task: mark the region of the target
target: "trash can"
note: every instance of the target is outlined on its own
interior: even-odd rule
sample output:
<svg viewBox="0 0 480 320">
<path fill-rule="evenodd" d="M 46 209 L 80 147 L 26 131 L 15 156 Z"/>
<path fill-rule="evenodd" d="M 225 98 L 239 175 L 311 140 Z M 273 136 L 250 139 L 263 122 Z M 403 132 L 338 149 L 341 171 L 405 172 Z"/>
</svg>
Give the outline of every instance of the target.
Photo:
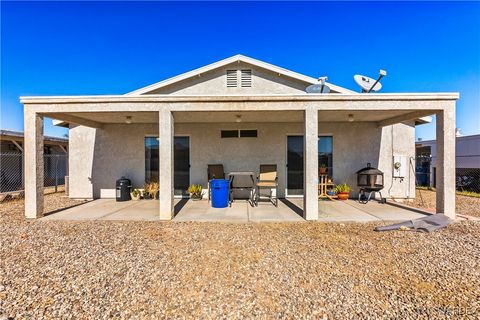
<svg viewBox="0 0 480 320">
<path fill-rule="evenodd" d="M 131 190 L 131 180 L 125 177 L 122 177 L 116 181 L 116 201 L 118 202 L 123 201 L 127 201 L 131 200 L 130 192 Z"/>
<path fill-rule="evenodd" d="M 210 187 L 212 188 L 211 193 L 211 195 L 212 207 L 217 208 L 223 208 L 228 207 L 229 199 L 229 180 L 223 179 L 213 179 L 210 183 Z"/>
</svg>

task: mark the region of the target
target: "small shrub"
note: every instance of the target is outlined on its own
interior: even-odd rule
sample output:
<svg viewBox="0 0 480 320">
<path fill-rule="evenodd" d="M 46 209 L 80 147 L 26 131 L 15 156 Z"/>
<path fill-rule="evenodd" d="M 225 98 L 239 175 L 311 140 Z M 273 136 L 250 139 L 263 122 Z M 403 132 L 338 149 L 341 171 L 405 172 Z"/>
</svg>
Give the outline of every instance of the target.
<svg viewBox="0 0 480 320">
<path fill-rule="evenodd" d="M 345 183 L 341 184 L 340 184 L 335 187 L 336 194 L 337 193 L 349 193 L 351 189 L 350 186 Z"/>
<path fill-rule="evenodd" d="M 193 184 L 189 186 L 188 191 L 189 192 L 191 197 L 195 199 L 201 199 L 202 197 L 202 187 L 200 184 L 194 185 L 196 184 Z"/>
</svg>

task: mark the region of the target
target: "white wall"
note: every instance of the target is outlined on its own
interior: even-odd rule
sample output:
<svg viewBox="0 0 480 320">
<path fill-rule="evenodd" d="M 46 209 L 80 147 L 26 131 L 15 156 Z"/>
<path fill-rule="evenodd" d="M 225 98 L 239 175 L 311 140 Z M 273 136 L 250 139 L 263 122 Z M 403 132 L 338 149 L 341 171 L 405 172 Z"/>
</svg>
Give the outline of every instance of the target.
<svg viewBox="0 0 480 320">
<path fill-rule="evenodd" d="M 192 124 L 175 124 L 175 135 L 189 135 L 191 139 L 191 183 L 199 183 L 207 186 L 207 164 L 223 163 L 226 171 L 245 170 L 258 172 L 260 164 L 277 163 L 279 171 L 279 196 L 284 197 L 286 169 L 286 138 L 288 134 L 303 134 L 303 123 L 194 123 Z M 136 188 L 142 186 L 145 178 L 144 137 L 150 135 L 157 135 L 159 127 L 155 124 L 143 125 L 106 125 L 101 129 L 94 129 L 83 127 L 75 127 L 70 130 L 70 198 L 114 197 L 115 180 L 123 175 L 129 177 Z M 385 188 L 382 194 L 388 197 L 404 198 L 408 196 L 414 197 L 415 185 L 414 173 L 410 169 L 405 179 L 392 179 L 392 154 L 403 155 L 414 158 L 414 125 L 399 124 L 378 129 L 374 123 L 319 123 L 319 135 L 333 134 L 333 177 L 336 183 L 346 182 L 356 189 L 356 171 L 364 167 L 369 162 L 385 173 Z M 220 139 L 220 129 L 242 129 L 258 129 L 258 138 Z"/>
</svg>

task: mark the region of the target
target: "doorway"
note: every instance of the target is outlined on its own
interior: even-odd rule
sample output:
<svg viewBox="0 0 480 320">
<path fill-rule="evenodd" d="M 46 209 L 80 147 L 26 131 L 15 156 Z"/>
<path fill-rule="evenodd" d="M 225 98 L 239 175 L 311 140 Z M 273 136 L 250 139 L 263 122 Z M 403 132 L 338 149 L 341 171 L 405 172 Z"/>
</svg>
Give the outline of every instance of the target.
<svg viewBox="0 0 480 320">
<path fill-rule="evenodd" d="M 190 137 L 186 136 L 174 136 L 174 197 L 188 197 L 188 189 L 190 182 Z M 157 137 L 145 137 L 145 178 L 146 182 L 153 181 L 158 181 L 159 177 L 159 142 Z"/>
</svg>

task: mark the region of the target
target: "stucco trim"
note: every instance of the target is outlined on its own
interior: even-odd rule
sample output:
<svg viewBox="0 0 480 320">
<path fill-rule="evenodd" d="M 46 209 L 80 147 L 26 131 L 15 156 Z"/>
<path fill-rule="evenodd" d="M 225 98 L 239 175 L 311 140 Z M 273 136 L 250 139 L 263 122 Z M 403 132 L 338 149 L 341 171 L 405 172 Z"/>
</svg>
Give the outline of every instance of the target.
<svg viewBox="0 0 480 320">
<path fill-rule="evenodd" d="M 235 102 L 264 101 L 268 102 L 275 101 L 396 101 L 455 100 L 459 99 L 459 93 L 455 92 L 450 92 L 446 93 L 384 93 L 380 94 L 376 93 L 370 94 L 332 94 L 326 95 L 318 94 L 300 95 L 302 94 L 253 95 L 246 96 L 242 95 L 215 96 L 207 95 L 152 95 L 135 96 L 115 95 L 97 95 L 75 96 L 20 96 L 20 102 L 24 104 L 33 104 L 88 103 L 103 103 L 122 102 L 126 103 L 137 102 Z"/>
</svg>

